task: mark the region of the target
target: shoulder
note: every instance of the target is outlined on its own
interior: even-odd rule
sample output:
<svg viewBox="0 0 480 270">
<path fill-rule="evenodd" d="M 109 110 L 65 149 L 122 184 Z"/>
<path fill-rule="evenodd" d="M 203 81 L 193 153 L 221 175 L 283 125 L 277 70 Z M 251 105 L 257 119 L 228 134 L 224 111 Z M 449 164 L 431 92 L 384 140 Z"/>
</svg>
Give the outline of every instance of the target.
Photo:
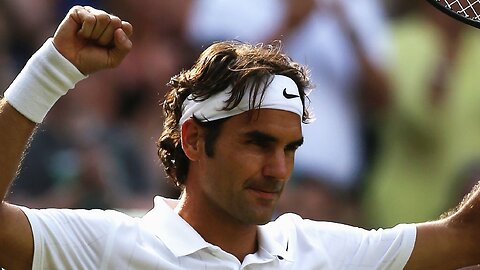
<svg viewBox="0 0 480 270">
<path fill-rule="evenodd" d="M 312 233 L 327 234 L 335 233 L 337 232 L 341 234 L 348 233 L 364 233 L 368 232 L 364 229 L 343 224 L 330 222 L 326 221 L 317 221 L 308 219 L 304 219 L 300 216 L 296 214 L 292 213 L 287 213 L 280 216 L 275 220 L 264 226 L 266 226 L 274 231 L 278 230 L 282 232 L 293 232 L 312 235 Z"/>
<path fill-rule="evenodd" d="M 118 223 L 133 222 L 135 218 L 115 210 L 105 210 L 95 209 L 91 210 L 79 209 L 58 209 L 54 208 L 44 209 L 32 209 L 21 207 L 22 210 L 28 218 L 30 222 L 39 223 L 38 225 L 47 224 L 55 225 L 55 224 L 71 226 L 82 225 L 86 225 L 90 223 L 96 223 L 97 225 L 106 224 L 110 224 L 110 226 Z"/>
<path fill-rule="evenodd" d="M 344 224 L 325 221 L 319 221 L 304 219 L 299 215 L 291 213 L 287 213 L 280 216 L 275 220 L 265 225 L 268 228 L 274 233 L 302 235 L 307 235 L 311 238 L 343 238 L 352 239 L 352 235 L 360 239 L 360 240 L 366 237 L 376 238 L 374 237 L 384 238 L 388 236 L 394 237 L 400 235 L 409 235 L 409 237 L 415 237 L 416 231 L 416 226 L 412 224 L 401 224 L 392 228 L 384 229 L 367 229 Z"/>
<path fill-rule="evenodd" d="M 34 209 L 22 208 L 31 225 L 34 241 L 33 269 L 51 269 L 57 267 L 64 269 L 94 269 L 103 261 L 116 254 L 120 257 L 128 253 L 135 244 L 141 230 L 138 219 L 129 216 L 118 211 L 110 210 L 44 209 Z M 117 252 L 111 252 L 114 248 Z"/>
<path fill-rule="evenodd" d="M 399 225 L 393 228 L 388 229 L 368 230 L 348 225 L 329 222 L 304 219 L 295 214 L 284 214 L 265 226 L 266 230 L 277 242 L 288 243 L 289 250 L 298 261 L 300 256 L 303 260 L 309 260 L 313 261 L 320 256 L 325 259 L 337 269 L 344 267 L 344 263 L 351 263 L 351 265 L 360 265 L 364 264 L 377 265 L 383 264 L 398 267 L 400 269 L 404 266 L 410 255 L 415 241 L 416 229 L 415 225 Z"/>
<path fill-rule="evenodd" d="M 110 210 L 61 209 L 34 209 L 22 208 L 30 223 L 36 242 L 42 242 L 48 239 L 57 239 L 62 242 L 77 241 L 81 239 L 96 241 L 105 237 L 113 232 L 125 227 L 134 227 L 138 223 L 137 219 L 129 216 L 118 211 Z"/>
</svg>

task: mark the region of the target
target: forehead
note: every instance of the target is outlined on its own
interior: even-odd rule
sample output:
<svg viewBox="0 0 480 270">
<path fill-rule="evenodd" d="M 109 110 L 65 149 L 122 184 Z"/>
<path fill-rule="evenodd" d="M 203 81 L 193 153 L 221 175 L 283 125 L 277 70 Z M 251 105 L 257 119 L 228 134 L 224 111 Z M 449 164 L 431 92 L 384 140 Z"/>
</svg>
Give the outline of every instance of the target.
<svg viewBox="0 0 480 270">
<path fill-rule="evenodd" d="M 251 110 L 232 117 L 227 121 L 225 123 L 224 133 L 241 135 L 254 130 L 266 133 L 276 137 L 284 137 L 288 140 L 297 140 L 302 137 L 301 120 L 299 115 L 288 111 L 273 109 L 258 109 L 254 110 Z"/>
</svg>

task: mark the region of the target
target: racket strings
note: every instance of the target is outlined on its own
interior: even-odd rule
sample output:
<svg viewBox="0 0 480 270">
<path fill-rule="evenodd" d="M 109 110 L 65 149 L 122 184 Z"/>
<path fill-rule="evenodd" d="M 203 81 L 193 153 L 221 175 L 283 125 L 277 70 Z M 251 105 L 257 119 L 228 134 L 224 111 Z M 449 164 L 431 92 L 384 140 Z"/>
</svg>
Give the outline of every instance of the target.
<svg viewBox="0 0 480 270">
<path fill-rule="evenodd" d="M 446 7 L 460 15 L 473 20 L 480 20 L 480 0 L 443 0 L 445 4 Z"/>
</svg>

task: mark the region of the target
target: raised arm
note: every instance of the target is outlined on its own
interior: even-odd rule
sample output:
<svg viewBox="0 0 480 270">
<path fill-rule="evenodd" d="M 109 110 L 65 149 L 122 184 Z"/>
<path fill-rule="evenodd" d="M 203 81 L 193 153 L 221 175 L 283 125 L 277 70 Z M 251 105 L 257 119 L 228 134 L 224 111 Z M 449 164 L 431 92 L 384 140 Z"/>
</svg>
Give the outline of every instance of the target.
<svg viewBox="0 0 480 270">
<path fill-rule="evenodd" d="M 83 74 L 87 75 L 99 70 L 118 66 L 131 48 L 132 26 L 116 17 L 90 7 L 82 7 L 76 6 L 71 9 L 58 28 L 53 38 L 48 40 L 40 50 L 32 58 L 9 88 L 0 102 L 0 195 L 2 199 L 0 206 L 0 268 L 13 269 L 26 269 L 31 268 L 33 253 L 33 235 L 28 221 L 19 207 L 5 203 L 5 197 L 21 163 L 21 159 L 36 126 L 43 118 L 55 101 L 79 80 L 83 78 Z"/>
<path fill-rule="evenodd" d="M 412 256 L 409 260 L 405 269 L 436 269 L 440 270 L 445 269 L 457 269 L 480 264 L 480 184 L 478 184 L 467 197 L 466 197 L 456 210 L 451 212 L 439 221 L 425 223 L 417 225 L 417 238 Z"/>
</svg>

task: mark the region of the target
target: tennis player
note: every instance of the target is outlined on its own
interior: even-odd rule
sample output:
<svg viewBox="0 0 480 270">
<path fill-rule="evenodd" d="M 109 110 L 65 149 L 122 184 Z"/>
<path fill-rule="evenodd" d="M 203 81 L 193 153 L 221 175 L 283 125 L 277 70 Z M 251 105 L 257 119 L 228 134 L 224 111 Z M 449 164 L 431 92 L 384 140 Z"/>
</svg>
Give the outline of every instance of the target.
<svg viewBox="0 0 480 270">
<path fill-rule="evenodd" d="M 306 220 L 294 214 L 286 214 L 271 222 L 274 209 L 293 168 L 295 151 L 303 142 L 301 123 L 309 120 L 305 94 L 310 87 L 305 69 L 288 58 L 273 46 L 253 46 L 236 42 L 218 42 L 206 49 L 192 68 L 173 77 L 164 103 L 165 127 L 158 142 L 158 151 L 167 173 L 183 191 L 179 201 L 154 197 L 154 208 L 141 218 L 133 218 L 113 210 L 31 209 L 2 202 L 0 209 L 0 266 L 9 269 L 299 269 L 453 269 L 480 263 L 480 195 L 477 190 L 452 214 L 438 221 L 419 224 L 404 224 L 388 229 L 371 231 L 334 223 Z M 15 176 L 23 154 L 35 129 L 56 101 L 78 82 L 93 72 L 119 65 L 131 48 L 132 26 L 116 17 L 90 7 L 73 7 L 55 33 L 33 56 L 6 92 L 0 104 L 0 189 L 4 197 Z"/>
</svg>

